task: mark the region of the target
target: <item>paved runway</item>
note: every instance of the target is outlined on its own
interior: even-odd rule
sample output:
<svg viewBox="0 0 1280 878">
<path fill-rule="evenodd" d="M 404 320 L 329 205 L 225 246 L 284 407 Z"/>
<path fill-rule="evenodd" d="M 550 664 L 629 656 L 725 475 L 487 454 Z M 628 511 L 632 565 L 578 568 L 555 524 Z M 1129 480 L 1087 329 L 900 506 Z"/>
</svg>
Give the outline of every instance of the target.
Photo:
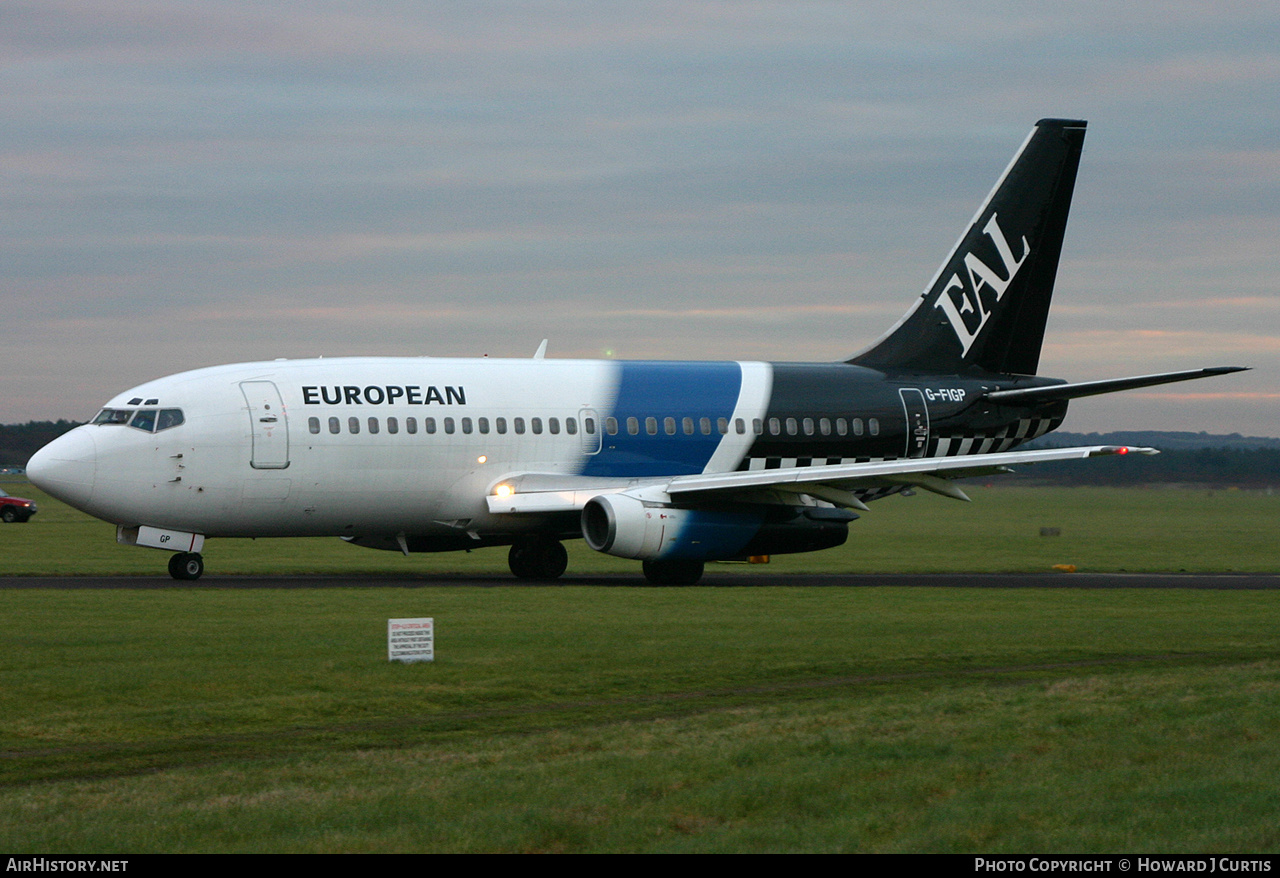
<svg viewBox="0 0 1280 878">
<path fill-rule="evenodd" d="M 795 575 L 710 571 L 696 587 L 836 587 L 1057 588 L 1230 589 L 1263 590 L 1280 589 L 1280 574 L 1130 574 L 1090 573 L 990 574 L 821 574 Z M 180 582 L 163 575 L 102 577 L 0 577 L 0 589 L 304 589 L 327 588 L 533 587 L 556 588 L 591 586 L 651 588 L 638 572 L 634 575 L 569 575 L 550 583 L 527 582 L 504 575 L 478 575 L 474 574 L 254 576 L 208 575 L 196 582 Z"/>
</svg>

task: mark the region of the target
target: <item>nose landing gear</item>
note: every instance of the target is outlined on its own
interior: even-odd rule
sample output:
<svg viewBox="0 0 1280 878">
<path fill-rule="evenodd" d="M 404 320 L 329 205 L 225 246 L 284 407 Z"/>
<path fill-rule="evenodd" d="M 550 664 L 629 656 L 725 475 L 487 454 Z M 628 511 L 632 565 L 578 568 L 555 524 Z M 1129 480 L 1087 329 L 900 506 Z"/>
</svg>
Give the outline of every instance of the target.
<svg viewBox="0 0 1280 878">
<path fill-rule="evenodd" d="M 170 558 L 168 566 L 169 572 L 173 579 L 194 581 L 200 578 L 204 571 L 204 563 L 201 553 L 177 553 Z"/>
</svg>

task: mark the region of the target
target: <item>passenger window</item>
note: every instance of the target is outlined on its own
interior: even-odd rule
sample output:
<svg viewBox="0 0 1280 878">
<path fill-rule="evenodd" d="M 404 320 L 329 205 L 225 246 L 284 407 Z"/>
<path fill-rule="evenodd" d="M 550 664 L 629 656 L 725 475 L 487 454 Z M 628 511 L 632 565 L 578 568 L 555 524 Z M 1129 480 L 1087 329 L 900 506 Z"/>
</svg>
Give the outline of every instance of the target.
<svg viewBox="0 0 1280 878">
<path fill-rule="evenodd" d="M 387 427 L 387 432 L 391 434 L 397 434 L 399 429 L 398 419 L 395 417 L 388 417 L 386 425 Z"/>
<path fill-rule="evenodd" d="M 340 419 L 337 417 L 329 417 L 328 422 L 329 432 L 332 434 L 338 434 L 340 431 Z"/>
<path fill-rule="evenodd" d="M 368 420 L 368 430 L 370 434 L 377 434 L 379 431 L 379 423 L 378 419 L 374 417 L 370 417 Z"/>
<path fill-rule="evenodd" d="M 559 434 L 560 428 L 559 419 L 554 417 L 548 418 L 548 428 L 550 433 L 554 435 Z"/>
<path fill-rule="evenodd" d="M 424 429 L 427 434 L 435 434 L 437 430 L 437 425 L 435 419 L 432 417 L 424 418 Z"/>
<path fill-rule="evenodd" d="M 410 417 L 405 421 L 406 431 L 410 434 L 417 434 L 417 423 L 416 418 Z"/>
<path fill-rule="evenodd" d="M 611 436 L 618 434 L 618 420 L 614 417 L 611 416 L 606 418 L 605 427 L 607 434 Z"/>
<path fill-rule="evenodd" d="M 477 421 L 478 432 L 482 434 L 488 434 L 490 431 L 490 423 L 488 418 L 484 417 L 479 417 Z"/>
<path fill-rule="evenodd" d="M 793 436 L 797 434 L 797 422 L 795 418 L 786 418 L 786 431 L 788 435 Z"/>
<path fill-rule="evenodd" d="M 628 417 L 626 423 L 628 435 L 638 435 L 639 429 L 638 419 L 635 417 Z"/>
<path fill-rule="evenodd" d="M 769 419 L 769 431 L 771 435 L 780 435 L 781 431 L 781 427 L 779 419 L 775 417 Z"/>
<path fill-rule="evenodd" d="M 819 424 L 819 430 L 822 436 L 829 436 L 831 432 L 831 423 L 830 419 L 825 417 L 820 419 Z"/>
<path fill-rule="evenodd" d="M 319 434 L 321 430 L 320 422 L 318 417 L 310 417 L 308 420 L 308 426 L 310 434 Z"/>
<path fill-rule="evenodd" d="M 763 435 L 763 424 L 761 419 L 755 418 L 752 422 L 753 431 L 755 435 Z"/>
<path fill-rule="evenodd" d="M 674 417 L 666 417 L 664 420 L 664 430 L 667 435 L 675 435 L 676 431 L 676 421 Z"/>
<path fill-rule="evenodd" d="M 744 419 L 738 417 L 735 421 L 735 429 L 737 434 L 742 435 L 746 434 L 746 427 Z"/>
<path fill-rule="evenodd" d="M 570 417 L 565 419 L 565 430 L 568 435 L 577 435 L 577 424 L 576 419 Z M 584 428 L 587 428 L 591 423 L 589 418 L 584 420 Z M 589 434 L 594 430 L 588 429 Z"/>
<path fill-rule="evenodd" d="M 515 434 L 525 434 L 525 423 L 524 419 L 520 417 L 517 417 L 512 420 Z"/>
<path fill-rule="evenodd" d="M 864 432 L 863 421 L 859 418 L 854 418 L 852 421 L 852 431 L 855 436 L 862 436 Z"/>
<path fill-rule="evenodd" d="M 877 418 L 870 418 L 868 422 L 868 431 L 871 436 L 877 436 L 880 432 L 880 425 Z"/>
<path fill-rule="evenodd" d="M 461 426 L 463 434 L 471 434 L 473 427 L 472 419 L 468 417 L 461 418 Z"/>
<path fill-rule="evenodd" d="M 814 422 L 812 418 L 804 418 L 802 422 L 803 435 L 810 436 L 814 435 Z"/>
<path fill-rule="evenodd" d="M 838 435 L 843 436 L 847 435 L 848 429 L 846 419 L 842 418 L 838 418 L 836 421 L 836 430 Z"/>
<path fill-rule="evenodd" d="M 710 418 L 704 417 L 700 419 L 699 424 L 700 431 L 703 436 L 711 435 L 711 423 Z"/>
<path fill-rule="evenodd" d="M 542 432 L 542 419 L 538 417 L 532 417 L 530 421 L 531 432 L 536 435 L 540 435 Z"/>
<path fill-rule="evenodd" d="M 360 423 L 358 417 L 352 416 L 348 420 L 348 429 L 351 434 L 360 434 Z"/>
<path fill-rule="evenodd" d="M 499 417 L 495 419 L 496 432 L 499 434 L 507 434 L 507 420 L 503 417 Z"/>
<path fill-rule="evenodd" d="M 657 418 L 650 416 L 645 418 L 645 427 L 647 435 L 657 435 L 658 430 L 657 427 Z"/>
<path fill-rule="evenodd" d="M 443 420 L 444 433 L 449 434 L 453 434 L 455 431 L 455 420 L 451 417 L 445 417 Z"/>
</svg>

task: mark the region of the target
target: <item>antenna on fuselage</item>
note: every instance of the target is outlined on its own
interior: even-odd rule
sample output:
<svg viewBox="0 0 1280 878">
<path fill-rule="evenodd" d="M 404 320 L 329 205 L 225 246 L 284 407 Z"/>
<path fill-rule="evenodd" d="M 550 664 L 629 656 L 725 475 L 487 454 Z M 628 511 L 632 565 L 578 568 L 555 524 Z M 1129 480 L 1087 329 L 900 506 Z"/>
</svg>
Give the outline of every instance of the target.
<svg viewBox="0 0 1280 878">
<path fill-rule="evenodd" d="M 546 351 L 548 344 L 548 339 L 543 339 L 541 343 L 533 356 L 533 359 L 540 360 L 545 358 Z"/>
</svg>

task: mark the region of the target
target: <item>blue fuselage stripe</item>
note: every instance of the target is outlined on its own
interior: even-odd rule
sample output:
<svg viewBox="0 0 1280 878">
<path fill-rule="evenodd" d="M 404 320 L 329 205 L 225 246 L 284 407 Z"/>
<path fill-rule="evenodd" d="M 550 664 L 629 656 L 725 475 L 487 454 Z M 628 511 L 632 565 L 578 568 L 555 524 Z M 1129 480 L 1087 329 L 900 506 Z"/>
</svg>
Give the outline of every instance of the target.
<svg viewBox="0 0 1280 878">
<path fill-rule="evenodd" d="M 616 434 L 604 433 L 601 451 L 587 459 L 583 475 L 619 477 L 638 477 L 702 473 L 722 439 L 716 427 L 717 418 L 731 418 L 742 386 L 741 367 L 735 362 L 683 362 L 635 361 L 619 363 L 618 393 L 612 410 L 603 414 L 617 420 Z M 701 418 L 710 419 L 710 435 L 702 433 Z M 684 418 L 691 418 L 694 426 L 692 434 L 686 432 Z M 674 434 L 669 433 L 668 417 L 674 419 Z M 629 428 L 630 418 L 634 418 L 634 434 Z"/>
</svg>

